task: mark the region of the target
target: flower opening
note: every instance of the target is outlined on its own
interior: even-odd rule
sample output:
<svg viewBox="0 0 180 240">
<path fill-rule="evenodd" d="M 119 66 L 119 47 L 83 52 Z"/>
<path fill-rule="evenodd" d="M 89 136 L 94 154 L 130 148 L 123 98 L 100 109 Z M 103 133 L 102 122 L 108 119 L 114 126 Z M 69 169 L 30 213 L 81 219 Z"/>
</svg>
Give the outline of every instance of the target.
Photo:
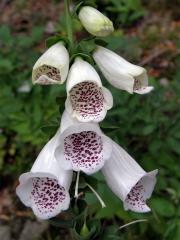
<svg viewBox="0 0 180 240">
<path fill-rule="evenodd" d="M 44 64 L 46 65 L 43 65 L 38 68 L 34 71 L 34 82 L 38 82 L 38 84 L 43 85 L 55 84 L 53 83 L 56 82 L 60 82 L 61 80 L 60 72 L 57 68 Z"/>
<path fill-rule="evenodd" d="M 72 166 L 74 169 L 79 168 L 82 170 L 85 170 L 91 168 L 92 170 L 96 168 L 97 166 L 102 164 L 103 158 L 103 145 L 101 137 L 93 131 L 84 131 L 82 132 L 70 135 L 64 139 L 64 151 L 65 157 L 67 161 L 71 161 Z"/>
<path fill-rule="evenodd" d="M 32 179 L 32 185 L 31 198 L 33 203 L 38 211 L 42 214 L 52 214 L 53 212 L 58 206 L 60 204 L 64 201 L 66 197 L 65 188 L 59 185 L 57 180 L 46 177 L 47 178 L 39 178 L 37 177 Z"/>
<path fill-rule="evenodd" d="M 98 86 L 98 85 L 92 82 L 82 82 L 73 87 L 70 92 L 70 98 L 72 105 L 73 111 L 76 111 L 80 118 L 84 120 L 88 119 L 89 120 L 98 119 L 103 111 L 104 103 L 103 104 L 104 99 L 103 94 L 101 90 Z"/>
</svg>

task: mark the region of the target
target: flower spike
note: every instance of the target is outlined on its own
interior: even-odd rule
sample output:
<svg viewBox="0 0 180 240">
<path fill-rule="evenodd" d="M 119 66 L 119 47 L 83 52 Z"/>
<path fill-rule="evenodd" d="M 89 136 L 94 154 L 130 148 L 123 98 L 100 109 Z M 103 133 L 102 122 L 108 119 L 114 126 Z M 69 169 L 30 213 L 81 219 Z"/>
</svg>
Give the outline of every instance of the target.
<svg viewBox="0 0 180 240">
<path fill-rule="evenodd" d="M 101 46 L 97 46 L 97 49 L 93 52 L 93 57 L 96 63 L 105 77 L 109 82 L 111 84 L 115 87 L 119 89 L 125 90 L 130 93 L 134 92 L 140 94 L 144 94 L 148 93 L 153 90 L 153 86 L 148 86 L 148 78 L 146 70 L 143 68 L 130 63 L 120 56 L 113 52 L 108 49 Z"/>
<path fill-rule="evenodd" d="M 135 212 L 147 212 L 151 210 L 146 204 L 146 199 L 149 199 L 151 195 L 155 185 L 156 181 L 157 170 L 147 173 L 142 169 L 130 155 L 117 144 L 112 141 L 113 148 L 112 153 L 111 160 L 107 161 L 102 169 L 102 172 L 108 185 L 111 189 L 123 202 L 125 210 L 131 210 Z"/>
<path fill-rule="evenodd" d="M 69 68 L 69 54 L 67 50 L 64 46 L 62 42 L 59 42 L 52 46 L 38 59 L 33 68 L 32 77 L 32 82 L 35 84 L 47 85 L 52 84 L 62 84 L 66 80 Z"/>
<path fill-rule="evenodd" d="M 74 63 L 71 67 L 68 76 L 66 88 L 67 92 L 66 109 L 73 117 L 82 122 L 98 122 L 102 121 L 105 117 L 107 112 L 113 105 L 113 100 L 112 95 L 107 88 L 103 87 L 99 76 L 93 67 L 87 62 L 78 57 L 76 58 Z"/>
</svg>

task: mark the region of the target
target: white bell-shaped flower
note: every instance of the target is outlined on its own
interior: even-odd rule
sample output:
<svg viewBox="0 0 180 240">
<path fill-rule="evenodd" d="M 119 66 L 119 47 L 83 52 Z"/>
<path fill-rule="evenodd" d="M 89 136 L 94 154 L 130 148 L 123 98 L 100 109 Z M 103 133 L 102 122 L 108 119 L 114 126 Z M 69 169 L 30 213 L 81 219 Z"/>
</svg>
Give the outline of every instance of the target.
<svg viewBox="0 0 180 240">
<path fill-rule="evenodd" d="M 115 87 L 119 89 L 125 90 L 130 93 L 134 92 L 140 94 L 144 94 L 148 93 L 153 90 L 153 86 L 148 86 L 148 78 L 146 70 L 144 68 L 130 63 L 120 56 L 112 51 L 108 49 L 101 46 L 97 46 L 97 49 L 93 52 L 93 57 L 96 63 L 105 77 L 109 82 L 111 84 Z"/>
<path fill-rule="evenodd" d="M 95 69 L 87 62 L 78 57 L 73 64 L 70 69 L 68 77 L 66 86 L 67 94 L 67 99 L 65 105 L 67 110 L 72 117 L 82 122 L 98 122 L 102 121 L 105 117 L 107 112 L 113 105 L 113 100 L 111 92 L 107 88 L 103 87 L 99 76 Z"/>
<path fill-rule="evenodd" d="M 52 84 L 62 84 L 66 80 L 69 68 L 69 54 L 67 50 L 64 46 L 62 42 L 59 42 L 52 46 L 38 59 L 33 68 L 32 75 L 32 82 L 35 84 L 47 85 Z"/>
<path fill-rule="evenodd" d="M 156 170 L 148 173 L 144 171 L 130 155 L 123 149 L 119 145 L 112 141 L 112 152 L 111 159 L 105 163 L 104 167 L 102 168 L 102 172 L 108 185 L 111 189 L 123 202 L 125 210 L 131 210 L 135 212 L 147 212 L 151 209 L 146 205 L 146 200 L 150 198 L 156 182 L 156 176 L 158 171 Z"/>
<path fill-rule="evenodd" d="M 72 171 L 67 171 L 61 168 L 60 162 L 56 161 L 54 154 L 55 149 L 58 143 L 60 133 L 59 129 L 56 134 L 44 147 L 37 158 L 30 172 L 25 173 L 20 176 L 19 181 L 20 183 L 16 190 L 16 192 L 20 199 L 27 207 L 31 207 L 35 215 L 40 219 L 48 219 L 54 217 L 62 211 L 68 209 L 70 202 L 70 197 L 68 193 L 72 178 Z"/>
<path fill-rule="evenodd" d="M 114 31 L 114 29 L 112 21 L 95 8 L 89 6 L 86 6 L 82 7 L 79 13 L 79 18 L 82 24 L 87 31 L 91 34 L 95 36 L 102 37 L 108 36 L 110 34 Z"/>
<path fill-rule="evenodd" d="M 101 169 L 106 161 L 110 158 L 111 154 L 112 147 L 109 138 L 104 135 L 100 129 L 98 124 L 88 123 L 81 123 L 76 120 L 73 120 L 67 112 L 64 112 L 61 122 L 62 132 L 59 139 L 59 145 L 55 151 L 55 155 L 56 159 L 60 162 L 62 168 L 68 170 L 81 171 L 89 175 L 94 173 Z"/>
</svg>

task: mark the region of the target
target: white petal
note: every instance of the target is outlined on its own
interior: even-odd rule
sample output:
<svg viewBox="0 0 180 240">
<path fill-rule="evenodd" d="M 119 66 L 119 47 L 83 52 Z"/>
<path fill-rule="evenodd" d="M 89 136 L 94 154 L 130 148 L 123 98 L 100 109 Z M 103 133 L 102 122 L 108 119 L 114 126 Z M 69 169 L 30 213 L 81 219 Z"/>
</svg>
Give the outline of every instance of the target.
<svg viewBox="0 0 180 240">
<path fill-rule="evenodd" d="M 150 197 L 156 181 L 155 176 L 158 172 L 156 170 L 147 174 L 129 154 L 118 145 L 114 142 L 112 140 L 113 147 L 111 159 L 105 163 L 104 168 L 103 166 L 102 171 L 108 185 L 111 189 L 124 203 L 125 210 L 126 209 L 130 209 L 130 206 L 126 204 L 126 200 L 128 195 L 138 182 L 143 178 L 143 187 L 145 190 L 145 192 L 143 196 L 145 204 L 145 200 Z M 138 203 L 136 208 L 131 208 L 132 211 L 146 212 L 149 208 L 144 204 L 143 203 L 143 208 L 138 206 Z"/>
<path fill-rule="evenodd" d="M 34 212 L 37 217 L 43 219 L 47 219 L 54 216 L 58 214 L 63 210 L 67 209 L 69 205 L 69 195 L 68 191 L 72 180 L 72 171 L 65 171 L 61 166 L 61 162 L 56 160 L 54 154 L 56 148 L 59 143 L 60 135 L 60 128 L 55 135 L 45 146 L 40 153 L 35 162 L 30 172 L 21 175 L 19 181 L 20 183 L 16 190 L 17 194 L 22 202 L 27 206 L 32 208 Z M 47 182 L 51 181 L 50 180 L 57 184 L 57 189 L 53 190 L 51 187 L 50 193 L 45 190 L 43 186 L 43 181 Z M 36 183 L 33 182 L 39 181 L 38 187 L 39 188 L 35 187 Z M 56 196 L 57 194 L 59 201 L 57 201 Z M 38 191 L 41 191 L 42 195 L 38 193 Z M 60 198 L 62 194 L 63 198 Z M 50 198 L 54 196 L 54 198 Z"/>
<path fill-rule="evenodd" d="M 141 82 L 142 87 L 143 86 L 147 86 L 148 82 L 147 73 L 145 69 L 141 67 L 130 63 L 123 58 L 118 55 L 110 50 L 100 46 L 99 45 L 95 51 L 94 50 L 93 57 L 94 59 L 103 74 L 108 81 L 115 87 L 124 90 L 128 91 L 129 93 L 133 93 L 134 83 L 135 79 L 136 79 Z"/>
<path fill-rule="evenodd" d="M 51 47 L 38 59 L 33 68 L 32 76 L 32 80 L 34 84 L 43 84 L 41 85 L 50 84 L 61 84 L 66 80 L 69 68 L 69 56 L 68 52 L 61 42 L 60 42 L 58 43 L 57 43 Z"/>
<path fill-rule="evenodd" d="M 110 109 L 113 107 L 113 97 L 111 93 L 107 88 L 103 87 L 102 87 L 104 99 L 105 107 L 108 111 Z"/>
<path fill-rule="evenodd" d="M 67 93 L 69 96 L 69 93 L 74 86 L 80 83 L 85 82 L 91 82 L 95 83 L 99 86 L 101 87 L 102 85 L 100 78 L 98 74 L 94 68 L 87 62 L 83 60 L 79 57 L 78 56 L 75 60 L 75 61 L 71 67 L 69 72 L 66 87 Z"/>
<path fill-rule="evenodd" d="M 149 86 L 147 87 L 142 87 L 141 89 L 133 91 L 136 93 L 141 94 L 146 94 L 152 91 L 154 88 L 153 86 Z"/>
<path fill-rule="evenodd" d="M 85 7 L 82 7 L 79 13 L 79 18 L 82 24 L 87 31 L 91 34 L 97 36 L 102 37 L 106 36 L 110 34 L 114 31 L 113 24 L 110 20 L 109 18 L 108 18 L 96 9 L 92 7 L 88 6 L 83 6 Z"/>
<path fill-rule="evenodd" d="M 56 149 L 55 154 L 57 160 L 60 159 L 61 161 L 61 165 L 64 169 L 68 170 L 72 169 L 75 171 L 82 171 L 88 174 L 93 174 L 103 167 L 105 161 L 109 159 L 111 155 L 111 144 L 108 138 L 104 135 L 102 133 L 100 129 L 97 124 L 83 123 L 79 123 L 72 126 L 66 129 L 61 135 L 60 144 L 58 148 Z"/>
</svg>

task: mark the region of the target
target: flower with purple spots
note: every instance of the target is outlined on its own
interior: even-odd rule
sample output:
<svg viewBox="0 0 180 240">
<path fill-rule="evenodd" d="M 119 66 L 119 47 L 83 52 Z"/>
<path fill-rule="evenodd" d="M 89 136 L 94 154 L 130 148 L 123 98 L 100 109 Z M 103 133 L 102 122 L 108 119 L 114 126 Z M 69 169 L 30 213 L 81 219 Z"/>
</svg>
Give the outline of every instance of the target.
<svg viewBox="0 0 180 240">
<path fill-rule="evenodd" d="M 111 159 L 105 163 L 104 167 L 102 168 L 102 172 L 108 185 L 111 189 L 123 202 L 125 210 L 131 210 L 135 212 L 147 212 L 151 209 L 146 205 L 146 200 L 150 198 L 156 182 L 157 169 L 148 173 L 144 171 L 130 155 L 123 149 L 119 145 L 112 141 L 112 152 Z"/>
<path fill-rule="evenodd" d="M 32 82 L 35 84 L 45 85 L 56 84 L 62 84 L 66 80 L 69 68 L 69 54 L 67 50 L 64 46 L 62 42 L 59 42 L 52 46 L 38 59 L 33 68 L 32 75 Z"/>
<path fill-rule="evenodd" d="M 100 69 L 104 76 L 109 82 L 111 84 L 115 87 L 122 90 L 126 90 L 127 92 L 132 93 L 134 92 L 140 94 L 145 94 L 150 92 L 154 89 L 153 88 L 152 86 L 148 86 L 148 78 L 146 70 L 144 68 L 130 63 L 123 58 L 117 54 L 113 52 L 108 49 L 101 46 L 97 46 L 97 49 L 93 52 L 93 57 L 96 63 Z"/>
<path fill-rule="evenodd" d="M 112 108 L 113 104 L 113 100 L 112 95 L 107 88 L 103 87 L 99 76 L 94 68 L 87 62 L 78 57 L 73 64 L 70 69 L 67 81 L 66 89 L 67 91 L 66 109 L 73 117 L 82 122 L 98 122 L 102 121 L 105 117 L 108 110 Z"/>
<path fill-rule="evenodd" d="M 54 151 L 57 145 L 60 133 L 59 129 L 56 134 L 45 146 L 40 153 L 33 166 L 30 172 L 25 173 L 20 176 L 19 181 L 20 183 L 16 190 L 16 192 L 20 199 L 27 207 L 31 207 L 35 215 L 40 219 L 48 219 L 55 216 L 64 210 L 68 209 L 70 201 L 70 197 L 68 193 L 72 178 L 72 171 L 68 171 L 64 170 L 56 160 L 54 156 Z"/>
<path fill-rule="evenodd" d="M 56 159 L 60 162 L 62 167 L 67 170 L 82 171 L 87 174 L 92 174 L 96 172 L 102 168 L 106 160 L 110 158 L 111 154 L 112 146 L 109 138 L 104 135 L 100 129 L 99 125 L 94 123 L 81 123 L 76 120 L 72 121 L 70 115 L 66 112 L 64 112 L 61 122 L 62 132 L 59 141 L 59 145 L 55 151 L 55 155 Z"/>
</svg>

